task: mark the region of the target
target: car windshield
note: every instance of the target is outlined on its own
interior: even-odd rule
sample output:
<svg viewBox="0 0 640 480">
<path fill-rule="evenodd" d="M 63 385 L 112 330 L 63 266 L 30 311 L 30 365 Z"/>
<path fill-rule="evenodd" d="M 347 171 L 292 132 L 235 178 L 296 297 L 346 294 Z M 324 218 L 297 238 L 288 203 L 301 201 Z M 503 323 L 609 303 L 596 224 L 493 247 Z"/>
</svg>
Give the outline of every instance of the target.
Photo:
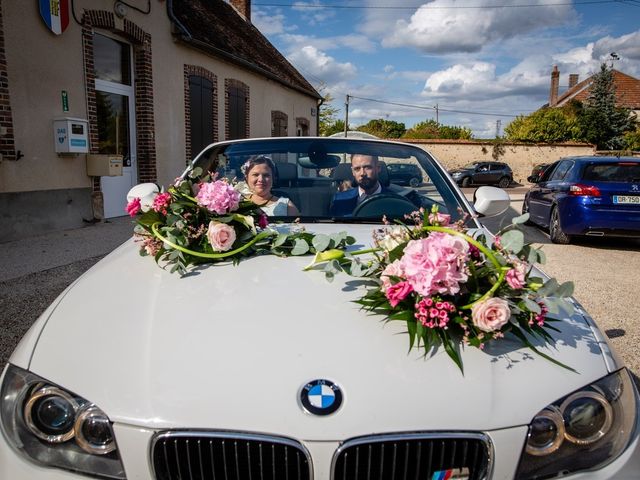
<svg viewBox="0 0 640 480">
<path fill-rule="evenodd" d="M 456 220 L 468 209 L 465 202 L 449 181 L 444 171 L 427 152 L 418 147 L 397 143 L 373 140 L 305 137 L 293 137 L 226 142 L 210 145 L 196 159 L 183 175 L 204 175 L 211 172 L 230 181 L 249 198 L 255 190 L 253 167 L 256 162 L 273 166 L 275 171 L 266 170 L 271 174 L 271 190 L 266 198 L 283 199 L 296 207 L 296 217 L 309 221 L 381 222 L 384 215 L 389 219 L 402 218 L 406 214 L 421 208 L 429 210 L 436 204 L 439 212 L 449 214 Z M 392 165 L 401 165 L 414 171 L 409 178 L 395 174 Z M 268 215 L 287 217 L 293 216 L 290 211 L 276 209 Z"/>
<path fill-rule="evenodd" d="M 468 169 L 474 169 L 478 164 L 478 162 L 473 162 L 475 163 L 471 163 L 467 164 L 463 167 L 461 168 Z"/>
<path fill-rule="evenodd" d="M 640 182 L 640 162 L 626 161 L 625 162 L 609 163 L 591 163 L 586 166 L 583 173 L 583 180 L 590 181 L 613 182 Z"/>
</svg>

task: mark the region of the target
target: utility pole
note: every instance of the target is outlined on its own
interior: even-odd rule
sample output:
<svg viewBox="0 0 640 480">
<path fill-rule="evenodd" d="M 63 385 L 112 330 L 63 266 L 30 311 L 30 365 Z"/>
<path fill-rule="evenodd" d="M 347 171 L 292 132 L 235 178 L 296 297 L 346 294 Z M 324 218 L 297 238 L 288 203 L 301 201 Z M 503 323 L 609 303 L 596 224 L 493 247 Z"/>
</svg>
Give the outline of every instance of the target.
<svg viewBox="0 0 640 480">
<path fill-rule="evenodd" d="M 349 104 L 349 97 L 350 97 L 347 93 L 346 97 L 345 108 L 345 119 L 344 132 L 344 136 L 347 137 L 348 125 Z"/>
<path fill-rule="evenodd" d="M 496 138 L 499 138 L 500 136 L 501 120 L 499 119 L 497 120 L 496 121 Z"/>
<path fill-rule="evenodd" d="M 434 108 L 435 108 L 436 114 L 436 125 L 439 126 L 439 107 L 437 103 Z"/>
</svg>

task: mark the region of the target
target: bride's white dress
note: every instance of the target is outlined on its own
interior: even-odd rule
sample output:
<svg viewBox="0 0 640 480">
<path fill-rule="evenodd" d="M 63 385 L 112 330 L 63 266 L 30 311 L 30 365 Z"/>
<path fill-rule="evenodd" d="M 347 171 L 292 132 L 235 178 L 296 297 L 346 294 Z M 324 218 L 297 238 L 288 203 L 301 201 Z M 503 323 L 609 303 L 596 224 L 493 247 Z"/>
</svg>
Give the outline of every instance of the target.
<svg viewBox="0 0 640 480">
<path fill-rule="evenodd" d="M 271 204 L 260 207 L 263 212 L 268 216 L 287 216 L 289 199 L 285 197 L 279 197 L 277 201 Z"/>
</svg>

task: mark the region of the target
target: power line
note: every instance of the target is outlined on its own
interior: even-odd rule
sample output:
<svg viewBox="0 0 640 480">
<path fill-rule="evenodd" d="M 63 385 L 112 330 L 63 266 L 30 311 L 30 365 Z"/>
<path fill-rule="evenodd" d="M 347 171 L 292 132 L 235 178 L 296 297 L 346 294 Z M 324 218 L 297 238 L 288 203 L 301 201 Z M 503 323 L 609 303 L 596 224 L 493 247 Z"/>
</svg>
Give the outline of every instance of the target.
<svg viewBox="0 0 640 480">
<path fill-rule="evenodd" d="M 511 4 L 489 5 L 461 5 L 439 6 L 420 5 L 410 6 L 363 5 L 314 4 L 284 3 L 253 3 L 254 6 L 269 7 L 284 7 L 304 9 L 357 9 L 368 10 L 372 9 L 383 10 L 441 10 L 464 9 L 532 8 L 560 6 L 575 6 L 616 3 L 629 4 L 635 6 L 632 0 L 589 0 L 585 1 L 548 3 L 540 4 Z"/>
<path fill-rule="evenodd" d="M 373 102 L 418 109 L 433 111 L 464 114 L 473 115 L 506 117 L 513 118 L 517 118 L 519 115 L 485 112 L 469 111 L 444 108 L 441 106 L 429 106 L 410 104 L 389 101 L 362 97 L 351 95 L 349 95 L 350 98 Z"/>
</svg>

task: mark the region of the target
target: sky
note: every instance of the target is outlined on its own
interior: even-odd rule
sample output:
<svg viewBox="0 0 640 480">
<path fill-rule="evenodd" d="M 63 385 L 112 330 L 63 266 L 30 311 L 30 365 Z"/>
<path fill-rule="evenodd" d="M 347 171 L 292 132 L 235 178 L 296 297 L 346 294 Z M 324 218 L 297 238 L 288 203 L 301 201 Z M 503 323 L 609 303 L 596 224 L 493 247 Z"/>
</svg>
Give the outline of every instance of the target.
<svg viewBox="0 0 640 480">
<path fill-rule="evenodd" d="M 597 72 L 603 62 L 629 75 L 640 78 L 640 0 L 433 0 L 429 2 L 418 0 L 314 0 L 297 2 L 288 0 L 253 0 L 252 5 L 252 23 L 268 38 L 323 96 L 329 94 L 333 97 L 332 106 L 339 109 L 337 117 L 344 120 L 346 96 L 349 95 L 349 125 L 356 127 L 378 117 L 401 122 L 408 128 L 421 121 L 432 119 L 446 125 L 469 127 L 475 138 L 493 138 L 504 133 L 504 127 L 518 115 L 527 115 L 548 102 L 552 67 L 557 64 L 560 74 L 560 94 L 568 88 L 568 74 L 578 74 L 580 81 Z"/>
</svg>

